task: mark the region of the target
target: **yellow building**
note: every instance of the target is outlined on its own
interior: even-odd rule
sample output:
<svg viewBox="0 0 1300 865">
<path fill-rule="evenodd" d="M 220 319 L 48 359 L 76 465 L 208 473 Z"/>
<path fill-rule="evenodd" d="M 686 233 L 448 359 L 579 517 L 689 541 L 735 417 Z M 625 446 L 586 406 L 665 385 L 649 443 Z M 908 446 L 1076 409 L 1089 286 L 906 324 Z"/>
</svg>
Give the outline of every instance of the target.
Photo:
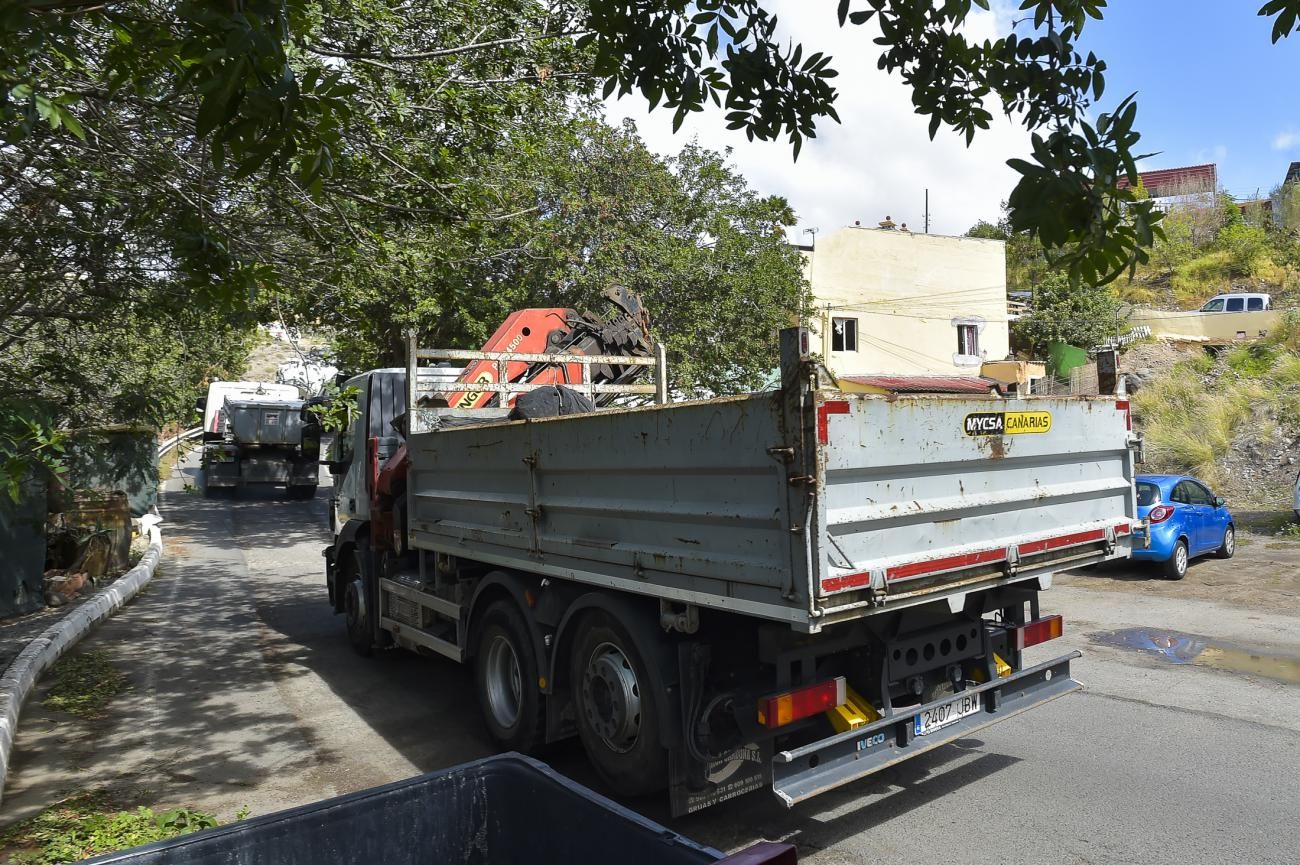
<svg viewBox="0 0 1300 865">
<path fill-rule="evenodd" d="M 814 313 L 808 325 L 830 370 L 839 376 L 877 373 L 978 376 L 983 361 L 1001 360 L 1009 354 L 1009 324 L 1006 290 L 1005 247 L 1003 241 L 922 234 L 899 230 L 847 227 L 818 238 L 815 248 L 804 247 L 805 276 L 814 294 Z"/>
</svg>

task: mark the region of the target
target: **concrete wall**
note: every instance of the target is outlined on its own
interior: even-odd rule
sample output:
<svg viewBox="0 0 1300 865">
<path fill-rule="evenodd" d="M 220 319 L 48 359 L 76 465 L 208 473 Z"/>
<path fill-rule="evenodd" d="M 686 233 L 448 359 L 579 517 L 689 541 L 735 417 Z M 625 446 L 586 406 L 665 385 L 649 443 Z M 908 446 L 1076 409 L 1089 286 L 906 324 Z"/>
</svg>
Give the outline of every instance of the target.
<svg viewBox="0 0 1300 865">
<path fill-rule="evenodd" d="M 850 227 L 819 237 L 814 250 L 804 252 L 805 272 L 815 298 L 815 311 L 809 324 L 819 343 L 817 347 L 831 369 L 839 375 L 882 373 L 979 375 L 982 361 L 1003 359 L 1009 352 L 1004 242 L 1000 241 Z M 858 319 L 858 350 L 854 353 L 832 351 L 832 319 L 839 317 Z M 980 356 L 958 356 L 957 324 L 977 325 Z"/>
<path fill-rule="evenodd" d="M 1131 327 L 1145 326 L 1150 328 L 1153 336 L 1160 339 L 1215 344 L 1224 344 L 1243 339 L 1252 340 L 1264 336 L 1279 324 L 1282 314 L 1279 310 L 1261 312 L 1227 313 L 1202 313 L 1194 311 L 1168 311 L 1136 309 L 1128 321 Z"/>
</svg>

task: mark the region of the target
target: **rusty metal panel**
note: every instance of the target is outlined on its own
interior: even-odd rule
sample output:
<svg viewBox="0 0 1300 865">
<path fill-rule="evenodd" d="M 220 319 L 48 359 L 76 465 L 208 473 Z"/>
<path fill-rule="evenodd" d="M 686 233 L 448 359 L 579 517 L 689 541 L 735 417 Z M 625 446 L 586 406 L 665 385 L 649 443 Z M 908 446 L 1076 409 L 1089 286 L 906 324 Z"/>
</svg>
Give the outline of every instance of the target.
<svg viewBox="0 0 1300 865">
<path fill-rule="evenodd" d="M 835 397 L 825 416 L 821 462 L 824 537 L 819 593 L 828 595 L 874 584 L 886 597 L 910 590 L 915 580 L 979 568 L 1007 570 L 1023 554 L 1026 559 L 1076 547 L 1125 544 L 1136 513 L 1126 407 L 1114 399 L 1017 399 L 992 402 L 954 397 L 867 397 Z"/>
<path fill-rule="evenodd" d="M 764 394 L 529 421 L 499 422 L 418 433 L 410 438 L 409 523 L 412 546 L 506 567 L 785 621 L 804 631 L 874 612 L 893 604 L 929 601 L 1015 580 L 1045 578 L 1058 558 L 1123 555 L 1136 511 L 1126 414 L 1114 398 L 995 400 L 954 396 L 887 397 L 805 392 L 801 397 Z"/>
<path fill-rule="evenodd" d="M 409 525 L 413 545 L 532 571 L 776 618 L 808 618 L 805 547 L 792 543 L 785 462 L 767 451 L 782 444 L 779 402 L 770 394 L 525 421 L 499 423 L 416 434 L 410 438 Z"/>
</svg>

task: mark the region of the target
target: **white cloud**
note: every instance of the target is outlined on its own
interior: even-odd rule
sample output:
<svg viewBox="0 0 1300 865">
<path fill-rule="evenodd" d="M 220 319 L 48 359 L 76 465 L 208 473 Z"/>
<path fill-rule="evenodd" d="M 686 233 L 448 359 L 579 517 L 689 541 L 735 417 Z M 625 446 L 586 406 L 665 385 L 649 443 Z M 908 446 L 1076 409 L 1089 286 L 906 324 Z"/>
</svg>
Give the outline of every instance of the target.
<svg viewBox="0 0 1300 865">
<path fill-rule="evenodd" d="M 1296 147 L 1300 142 L 1300 131 L 1293 129 L 1289 129 L 1277 134 L 1273 140 L 1273 149 L 1280 151 L 1288 151 Z"/>
<path fill-rule="evenodd" d="M 897 77 L 876 69 L 878 51 L 872 40 L 878 32 L 872 25 L 838 27 L 833 7 L 819 3 L 811 12 L 805 1 L 781 0 L 769 6 L 779 16 L 781 36 L 804 44 L 806 50 L 833 54 L 832 66 L 841 73 L 834 81 L 839 95 L 835 106 L 842 124 L 827 120 L 819 124 L 818 137 L 806 142 L 796 164 L 788 142 L 749 142 L 741 131 L 726 131 L 721 111 L 713 109 L 690 116 L 676 136 L 672 135 L 670 110 L 648 111 L 638 95 L 607 103 L 610 122 L 632 117 L 649 147 L 662 154 L 675 152 L 694 134 L 704 146 L 719 150 L 732 146 L 734 163 L 759 192 L 786 196 L 798 213 L 800 232 L 791 239 L 806 241 L 805 228 L 830 231 L 858 220 L 872 226 L 887 214 L 919 231 L 922 227 L 926 188 L 930 190 L 931 232 L 960 234 L 981 218 L 993 220 L 1018 177 L 1004 162 L 1029 151 L 1028 134 L 994 109 L 992 128 L 979 132 L 969 149 L 962 137 L 943 127 L 932 142 L 927 133 L 928 119 L 914 113 L 910 91 Z M 1003 14 L 976 12 L 968 24 L 968 35 L 983 40 L 1005 32 L 1010 21 Z"/>
<path fill-rule="evenodd" d="M 1210 148 L 1201 148 L 1193 152 L 1191 162 L 1195 164 L 1209 163 L 1220 164 L 1225 162 L 1229 152 L 1227 146 L 1222 144 L 1217 144 Z M 1153 160 L 1150 164 L 1141 162 L 1141 170 L 1150 170 L 1160 165 L 1160 167 L 1175 167 L 1169 165 L 1165 165 L 1157 160 Z"/>
</svg>

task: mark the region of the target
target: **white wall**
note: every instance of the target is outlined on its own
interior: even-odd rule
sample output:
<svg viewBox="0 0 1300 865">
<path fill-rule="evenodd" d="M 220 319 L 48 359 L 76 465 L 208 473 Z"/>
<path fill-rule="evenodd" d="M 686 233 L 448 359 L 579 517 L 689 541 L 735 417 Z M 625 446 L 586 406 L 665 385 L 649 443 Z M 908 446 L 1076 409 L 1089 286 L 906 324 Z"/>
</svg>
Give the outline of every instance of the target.
<svg viewBox="0 0 1300 865">
<path fill-rule="evenodd" d="M 1009 330 L 1006 294 L 1005 245 L 1002 241 L 848 227 L 818 238 L 815 250 L 804 252 L 805 273 L 814 293 L 814 314 L 808 326 L 819 336 L 820 352 L 833 372 L 842 375 L 877 373 L 978 375 L 982 360 L 1001 360 L 1009 354 Z M 831 319 L 839 317 L 858 319 L 858 351 L 832 351 Z M 957 323 L 976 324 L 980 356 L 958 356 Z"/>
</svg>

